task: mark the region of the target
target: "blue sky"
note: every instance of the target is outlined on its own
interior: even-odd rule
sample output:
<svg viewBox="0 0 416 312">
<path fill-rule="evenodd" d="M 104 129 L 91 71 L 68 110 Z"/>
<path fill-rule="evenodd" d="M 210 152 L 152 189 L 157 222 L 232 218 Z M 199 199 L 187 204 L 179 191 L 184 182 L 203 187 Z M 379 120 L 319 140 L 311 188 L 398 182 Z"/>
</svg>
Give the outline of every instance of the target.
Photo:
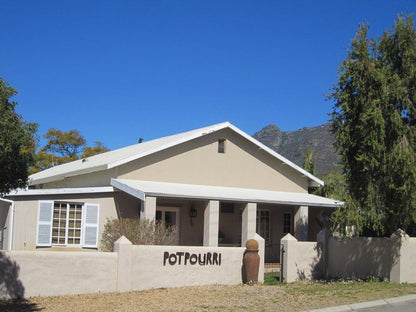
<svg viewBox="0 0 416 312">
<path fill-rule="evenodd" d="M 0 0 L 1 19 L 0 76 L 18 90 L 18 111 L 26 121 L 39 123 L 39 136 L 52 127 L 63 130 L 78 129 L 90 144 L 99 140 L 112 149 L 136 143 L 140 136 L 147 140 L 225 121 L 229 121 L 247 133 L 252 134 L 268 124 L 276 124 L 283 130 L 294 130 L 327 122 L 331 106 L 324 96 L 336 81 L 338 67 L 360 22 L 366 20 L 370 25 L 370 36 L 376 36 L 391 28 L 398 12 L 414 13 L 416 1 L 225 1 L 156 1 L 103 1 L 36 1 Z"/>
</svg>

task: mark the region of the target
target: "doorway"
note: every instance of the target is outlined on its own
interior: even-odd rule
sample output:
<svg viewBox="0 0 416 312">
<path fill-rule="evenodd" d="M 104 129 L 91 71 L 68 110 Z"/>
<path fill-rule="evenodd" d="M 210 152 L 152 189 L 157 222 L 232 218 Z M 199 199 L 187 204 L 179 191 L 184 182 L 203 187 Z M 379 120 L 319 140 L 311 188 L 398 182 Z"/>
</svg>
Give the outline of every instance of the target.
<svg viewBox="0 0 416 312">
<path fill-rule="evenodd" d="M 166 226 L 175 226 L 176 228 L 176 232 L 175 245 L 179 245 L 180 222 L 180 210 L 178 207 L 158 206 L 156 209 L 156 221 L 162 221 L 164 222 Z"/>
</svg>

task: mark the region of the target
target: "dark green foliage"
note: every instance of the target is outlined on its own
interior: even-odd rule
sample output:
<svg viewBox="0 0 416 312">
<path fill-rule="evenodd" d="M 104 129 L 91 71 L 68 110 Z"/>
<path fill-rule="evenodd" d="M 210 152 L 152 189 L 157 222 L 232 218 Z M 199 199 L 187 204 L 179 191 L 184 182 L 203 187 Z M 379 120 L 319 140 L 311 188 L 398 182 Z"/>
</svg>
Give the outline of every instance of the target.
<svg viewBox="0 0 416 312">
<path fill-rule="evenodd" d="M 35 147 L 35 135 L 37 128 L 37 124 L 33 123 L 26 123 L 19 114 L 15 113 L 16 102 L 9 102 L 10 98 L 18 93 L 6 82 L 0 78 L 0 195 L 7 193 L 12 189 L 26 187 L 28 176 L 28 168 L 33 162 L 33 158 Z"/>
<path fill-rule="evenodd" d="M 302 168 L 313 175 L 316 175 L 316 171 L 315 166 L 313 159 L 313 156 L 314 152 L 310 150 L 307 150 L 304 155 L 304 161 L 302 165 Z"/>
<path fill-rule="evenodd" d="M 382 236 L 389 235 L 399 228 L 407 230 L 416 222 L 416 172 L 415 157 L 416 147 L 415 143 L 416 125 L 416 35 L 413 16 L 399 16 L 393 30 L 385 32 L 379 39 L 368 39 L 368 25 L 361 25 L 351 45 L 348 57 L 340 67 L 338 81 L 329 97 L 334 103 L 332 115 L 332 124 L 336 139 L 335 145 L 340 155 L 348 189 L 347 204 L 344 208 L 345 212 L 345 222 L 351 224 L 351 217 L 354 222 L 364 232 Z"/>
</svg>

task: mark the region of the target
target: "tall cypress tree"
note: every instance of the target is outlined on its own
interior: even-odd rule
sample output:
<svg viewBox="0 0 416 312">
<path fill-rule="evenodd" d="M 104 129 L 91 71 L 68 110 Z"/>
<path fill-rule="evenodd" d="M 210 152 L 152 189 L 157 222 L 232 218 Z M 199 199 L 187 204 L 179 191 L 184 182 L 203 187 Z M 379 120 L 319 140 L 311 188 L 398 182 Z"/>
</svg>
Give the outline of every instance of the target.
<svg viewBox="0 0 416 312">
<path fill-rule="evenodd" d="M 341 157 L 342 166 L 346 179 L 350 200 L 343 210 L 344 222 L 351 223 L 350 216 L 357 216 L 353 211 L 358 213 L 358 225 L 364 232 L 383 236 L 389 235 L 399 227 L 410 232 L 416 221 L 416 141 L 416 35 L 413 16 L 400 15 L 391 31 L 387 31 L 378 39 L 368 39 L 368 25 L 364 24 L 360 26 L 352 42 L 347 59 L 340 65 L 338 81 L 329 97 L 334 103 L 332 114 L 332 124 L 336 139 L 335 145 Z"/>
</svg>

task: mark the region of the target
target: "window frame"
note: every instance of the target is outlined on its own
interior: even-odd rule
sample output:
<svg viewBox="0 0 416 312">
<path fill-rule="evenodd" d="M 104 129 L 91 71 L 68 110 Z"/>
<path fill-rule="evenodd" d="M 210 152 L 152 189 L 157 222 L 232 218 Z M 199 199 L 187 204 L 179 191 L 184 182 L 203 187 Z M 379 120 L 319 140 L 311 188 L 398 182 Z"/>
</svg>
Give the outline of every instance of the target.
<svg viewBox="0 0 416 312">
<path fill-rule="evenodd" d="M 261 236 L 264 240 L 265 242 L 265 246 L 271 246 L 272 244 L 272 236 L 271 217 L 271 209 L 263 208 L 259 208 L 257 209 L 256 218 L 256 233 Z M 264 233 L 262 233 L 261 220 L 261 212 L 267 212 L 268 214 L 268 227 L 267 231 L 268 233 L 268 237 L 265 237 Z"/>
<path fill-rule="evenodd" d="M 84 228 L 84 220 L 83 222 L 85 211 L 85 203 L 60 201 L 54 201 L 53 204 L 52 227 L 51 246 L 70 247 L 78 247 L 83 246 L 83 241 L 82 243 Z M 55 217 L 54 219 L 55 204 L 66 205 L 65 228 L 64 243 L 53 243 L 54 237 L 53 233 L 55 228 L 54 225 Z M 80 208 L 81 212 L 81 215 L 79 220 L 76 219 L 72 221 L 80 221 L 79 233 L 79 237 L 72 237 L 72 239 L 79 239 L 79 244 L 68 243 L 69 237 L 69 231 L 70 213 L 71 205 L 76 205 L 75 209 Z M 77 230 L 74 226 L 72 229 Z M 58 235 L 58 242 L 60 237 Z M 59 226 L 58 229 L 59 232 Z"/>
<path fill-rule="evenodd" d="M 283 215 L 283 233 L 284 235 L 293 233 L 292 232 L 293 227 L 292 224 L 292 213 L 290 212 L 284 212 Z M 289 227 L 289 231 L 285 231 L 286 229 L 287 224 L 286 221 L 287 221 L 286 218 L 287 215 L 289 215 L 289 221 L 288 225 Z"/>
</svg>

